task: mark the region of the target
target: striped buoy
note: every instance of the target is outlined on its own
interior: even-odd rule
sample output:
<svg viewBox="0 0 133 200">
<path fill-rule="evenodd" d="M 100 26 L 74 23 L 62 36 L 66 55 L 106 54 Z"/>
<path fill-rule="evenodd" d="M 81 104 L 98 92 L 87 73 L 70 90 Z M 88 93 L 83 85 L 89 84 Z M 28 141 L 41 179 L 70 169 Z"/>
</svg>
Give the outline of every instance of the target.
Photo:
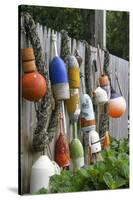
<svg viewBox="0 0 133 200">
<path fill-rule="evenodd" d="M 33 48 L 25 48 L 21 49 L 22 64 L 23 70 L 24 73 L 28 73 L 31 72 L 36 71 L 35 58 Z"/>
<path fill-rule="evenodd" d="M 120 117 L 125 113 L 126 109 L 126 102 L 123 96 L 122 96 L 117 93 L 116 92 L 112 87 L 111 89 L 111 95 L 110 99 L 108 103 L 108 115 L 113 118 L 118 118 Z"/>
<path fill-rule="evenodd" d="M 100 152 L 101 150 L 101 144 L 100 140 L 99 135 L 95 130 L 93 130 L 89 132 L 89 155 L 90 163 L 94 163 L 93 164 L 97 162 L 98 161 L 102 161 L 103 159 Z"/>
<path fill-rule="evenodd" d="M 81 129 L 83 132 L 87 132 L 93 130 L 95 130 L 96 127 L 95 116 L 94 112 L 93 107 L 92 101 L 89 95 L 85 93 L 85 91 L 84 78 L 82 74 L 81 75 L 82 90 L 81 99 L 81 120 L 80 118 L 81 124 Z"/>
<path fill-rule="evenodd" d="M 92 101 L 89 95 L 87 94 L 82 94 L 81 97 L 81 130 L 82 128 L 83 132 L 87 132 L 93 130 L 95 130 L 96 126 L 95 117 L 93 107 Z"/>
<path fill-rule="evenodd" d="M 73 138 L 70 144 L 70 154 L 71 160 L 73 167 L 73 169 L 79 169 L 79 168 L 84 166 L 84 152 L 82 144 L 78 138 L 77 135 L 77 125 L 76 121 L 73 125 Z"/>
<path fill-rule="evenodd" d="M 67 59 L 68 75 L 70 88 L 80 88 L 80 74 L 79 65 L 77 59 L 76 60 L 75 56 L 69 55 Z"/>
<path fill-rule="evenodd" d="M 62 100 L 69 99 L 70 97 L 69 89 L 68 78 L 66 67 L 66 66 L 63 60 L 59 57 L 57 53 L 56 40 L 56 36 L 54 35 L 52 35 L 52 40 L 54 47 L 55 53 L 55 57 L 51 60 L 50 65 L 49 71 L 50 73 L 50 78 L 53 91 L 53 94 L 56 100 Z"/>
<path fill-rule="evenodd" d="M 22 95 L 26 100 L 33 101 L 38 101 L 43 97 L 45 96 L 47 88 L 46 81 L 44 77 L 39 73 L 38 73 L 36 69 L 35 58 L 33 48 L 23 48 L 21 51 L 22 61 L 22 65 L 24 74 L 21 79 L 22 85 Z"/>
<path fill-rule="evenodd" d="M 79 121 L 78 120 L 80 113 L 80 98 L 79 89 L 71 89 L 70 87 L 70 99 L 66 100 L 66 104 L 67 110 L 69 117 L 69 118 L 71 122 L 75 121 Z"/>
</svg>

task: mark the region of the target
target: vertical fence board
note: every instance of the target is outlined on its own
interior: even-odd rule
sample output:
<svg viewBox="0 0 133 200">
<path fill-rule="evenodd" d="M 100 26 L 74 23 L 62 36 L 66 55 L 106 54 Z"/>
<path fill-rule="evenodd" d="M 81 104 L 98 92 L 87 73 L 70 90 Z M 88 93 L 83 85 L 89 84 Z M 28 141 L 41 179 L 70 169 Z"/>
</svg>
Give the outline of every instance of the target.
<svg viewBox="0 0 133 200">
<path fill-rule="evenodd" d="M 22 189 L 22 193 L 29 193 L 30 177 L 30 173 L 32 165 L 38 157 L 39 157 L 40 153 L 32 152 L 31 148 L 33 133 L 36 123 L 36 115 L 34 107 L 34 104 L 23 99 L 22 98 L 21 109 L 21 119 L 22 123 L 21 132 L 21 171 Z M 119 79 L 122 91 L 127 103 L 127 108 L 126 112 L 122 118 L 116 119 L 110 119 L 110 132 L 112 136 L 118 139 L 120 138 L 124 138 L 128 137 L 128 111 L 129 107 L 128 103 L 129 93 L 129 79 L 128 81 L 129 75 L 129 62 L 115 56 L 110 55 L 110 63 L 109 67 L 112 84 L 113 88 L 119 93 L 118 86 L 115 77 L 115 70 L 116 68 Z M 51 39 L 51 34 L 56 33 L 57 37 L 57 47 L 58 53 L 60 56 L 61 46 L 61 33 L 57 32 L 55 32 L 49 28 L 41 26 L 37 23 L 36 29 L 38 33 L 40 40 L 42 48 L 43 54 L 43 58 L 46 64 L 47 68 L 49 67 L 49 62 L 52 58 L 54 54 L 52 50 Z M 91 80 L 92 90 L 94 91 L 98 85 L 98 79 L 100 74 L 100 70 L 99 65 L 97 58 L 97 48 L 91 46 L 91 58 L 90 56 L 91 62 L 90 68 L 91 76 Z M 85 65 L 85 45 L 83 42 L 74 40 L 70 38 L 70 42 L 71 54 L 74 55 L 75 49 L 78 49 L 81 56 L 83 60 L 81 67 L 81 72 L 85 75 L 84 67 Z M 21 33 L 21 48 L 31 46 L 30 42 L 26 40 L 24 33 Z M 56 136 L 50 145 L 52 154 L 52 159 L 54 159 L 54 147 Z M 71 130 L 69 130 L 69 123 L 67 123 L 67 127 L 68 137 L 71 141 Z M 101 63 L 103 66 L 104 58 L 104 53 L 105 52 L 101 51 Z M 97 63 L 97 70 L 96 72 L 93 63 L 95 59 Z M 68 122 L 68 116 L 66 113 L 66 119 Z M 23 18 L 22 20 L 22 26 L 23 24 Z"/>
</svg>

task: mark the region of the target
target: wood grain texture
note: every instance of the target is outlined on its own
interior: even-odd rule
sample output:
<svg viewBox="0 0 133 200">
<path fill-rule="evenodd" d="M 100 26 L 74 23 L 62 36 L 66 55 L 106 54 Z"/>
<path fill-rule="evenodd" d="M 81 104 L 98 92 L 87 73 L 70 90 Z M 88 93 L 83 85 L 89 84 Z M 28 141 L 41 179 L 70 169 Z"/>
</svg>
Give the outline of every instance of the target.
<svg viewBox="0 0 133 200">
<path fill-rule="evenodd" d="M 36 114 L 34 108 L 34 103 L 29 102 L 21 98 L 21 119 L 22 123 L 21 132 L 21 171 L 22 189 L 22 193 L 29 193 L 30 181 L 30 174 L 32 165 L 38 157 L 39 157 L 40 153 L 33 152 L 31 148 L 32 142 L 33 133 L 36 123 Z M 110 74 L 113 86 L 119 94 L 118 86 L 115 77 L 115 70 L 117 70 L 119 80 L 124 97 L 126 100 L 127 106 L 126 113 L 121 118 L 117 119 L 110 119 L 110 134 L 117 139 L 122 138 L 128 138 L 128 118 L 129 108 L 128 104 L 129 98 L 129 62 L 115 56 L 110 55 Z M 57 38 L 57 47 L 58 53 L 60 56 L 61 44 L 61 33 L 55 31 L 50 29 L 51 28 L 44 27 L 37 23 L 37 30 L 40 39 L 43 52 L 43 58 L 45 61 L 47 67 L 49 67 L 49 61 L 52 59 L 53 55 L 51 43 L 51 34 L 56 32 Z M 95 47 L 91 47 L 91 75 L 92 73 L 91 79 L 92 89 L 95 90 L 98 85 L 98 80 L 100 72 L 99 64 L 97 63 L 97 72 L 92 64 L 95 59 L 97 61 L 97 50 Z M 74 56 L 75 49 L 78 49 L 80 54 L 83 59 L 82 65 L 81 66 L 81 70 L 83 74 L 85 73 L 84 69 L 85 57 L 85 44 L 82 42 L 71 38 L 70 41 L 71 48 L 71 52 Z M 22 31 L 21 36 L 21 48 L 27 47 L 31 46 L 30 43 L 26 38 L 24 33 Z M 54 151 L 55 141 L 58 134 L 55 132 L 55 138 L 50 145 L 52 155 L 51 159 L 54 159 Z M 71 141 L 72 137 L 70 127 L 68 121 L 68 115 L 66 112 L 67 125 L 67 129 L 68 137 Z M 101 51 L 102 61 L 103 62 L 104 52 Z M 98 122 L 100 120 L 97 118 Z M 82 136 L 81 139 L 82 141 Z"/>
</svg>

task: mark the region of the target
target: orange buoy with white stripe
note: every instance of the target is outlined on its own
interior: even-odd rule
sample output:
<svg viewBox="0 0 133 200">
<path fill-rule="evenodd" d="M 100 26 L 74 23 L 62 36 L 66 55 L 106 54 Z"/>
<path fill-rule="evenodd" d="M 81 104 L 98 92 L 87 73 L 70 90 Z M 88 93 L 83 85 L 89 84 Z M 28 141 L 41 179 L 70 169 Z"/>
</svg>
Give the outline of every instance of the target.
<svg viewBox="0 0 133 200">
<path fill-rule="evenodd" d="M 108 103 L 108 115 L 113 118 L 118 118 L 122 116 L 122 114 L 123 116 L 126 110 L 126 102 L 123 96 L 120 96 L 120 95 L 116 93 L 116 92 L 112 87 L 111 92 L 111 97 Z"/>
</svg>

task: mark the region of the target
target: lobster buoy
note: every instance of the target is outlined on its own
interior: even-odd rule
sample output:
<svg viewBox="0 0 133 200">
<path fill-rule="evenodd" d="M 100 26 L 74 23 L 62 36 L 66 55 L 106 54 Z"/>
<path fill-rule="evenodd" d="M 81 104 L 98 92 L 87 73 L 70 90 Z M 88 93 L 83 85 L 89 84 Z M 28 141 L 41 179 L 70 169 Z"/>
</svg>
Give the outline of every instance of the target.
<svg viewBox="0 0 133 200">
<path fill-rule="evenodd" d="M 83 132 L 87 132 L 93 130 L 95 130 L 96 126 L 95 117 L 93 107 L 92 101 L 89 95 L 87 94 L 82 94 L 81 97 L 81 129 Z"/>
<path fill-rule="evenodd" d="M 103 105 L 108 102 L 108 99 L 107 92 L 99 86 L 99 88 L 98 86 L 94 92 L 93 92 L 95 99 L 95 103 L 98 104 Z"/>
<path fill-rule="evenodd" d="M 95 163 L 98 161 L 102 161 L 103 159 L 100 152 L 101 150 L 101 144 L 99 134 L 94 130 L 93 130 L 88 133 L 89 137 L 89 152 L 90 162 L 94 164 Z"/>
<path fill-rule="evenodd" d="M 108 76 L 104 74 L 102 74 L 99 78 L 100 87 L 106 91 L 108 98 L 109 100 L 111 95 L 110 82 Z"/>
<path fill-rule="evenodd" d="M 35 60 L 35 58 L 33 48 L 24 48 L 22 49 L 21 50 L 22 60 L 23 62 Z"/>
<path fill-rule="evenodd" d="M 116 93 L 116 92 L 112 87 L 111 92 L 111 97 L 108 103 L 108 115 L 113 118 L 118 118 L 120 117 L 125 113 L 126 109 L 126 102 L 123 96 L 120 96 L 120 95 Z"/>
<path fill-rule="evenodd" d="M 107 130 L 104 135 L 103 144 L 102 145 L 103 149 L 107 149 L 109 147 L 110 141 L 109 134 Z"/>
<path fill-rule="evenodd" d="M 69 55 L 67 59 L 68 73 L 69 82 L 70 88 L 80 88 L 80 74 L 79 65 L 77 59 L 76 60 L 75 56 L 73 56 Z"/>
<path fill-rule="evenodd" d="M 33 48 L 23 48 L 21 51 L 22 59 L 22 63 L 23 71 L 24 73 L 28 73 L 31 72 L 36 71 L 35 56 L 34 55 Z"/>
<path fill-rule="evenodd" d="M 37 101 L 43 97 L 44 95 L 45 97 L 46 92 L 46 88 L 47 88 L 45 79 L 40 73 L 36 72 L 30 72 L 32 73 L 27 73 L 22 76 L 22 96 L 26 99 L 30 101 Z"/>
<path fill-rule="evenodd" d="M 67 139 L 64 133 L 63 132 L 62 121 L 63 117 L 62 119 L 62 114 L 60 111 L 59 115 L 60 127 L 60 134 L 56 142 L 55 147 L 55 160 L 58 164 L 59 166 L 64 168 L 70 165 L 70 160 L 69 147 Z"/>
<path fill-rule="evenodd" d="M 66 66 L 63 60 L 58 56 L 57 51 L 56 40 L 56 36 L 54 35 L 53 34 L 52 39 L 54 46 L 55 52 L 55 56 L 50 63 L 50 68 L 49 70 L 50 74 L 50 78 L 53 91 L 53 94 L 56 100 L 63 100 L 68 99 L 70 98 L 69 87 L 68 80 L 68 76 Z"/>
<path fill-rule="evenodd" d="M 36 161 L 33 165 L 31 170 L 30 187 L 30 193 L 32 194 L 39 191 L 39 190 L 43 188 L 48 189 L 49 187 L 49 180 L 52 175 L 56 174 L 60 174 L 60 169 L 58 165 L 57 164 L 57 163 L 51 161 L 48 157 L 49 156 L 43 155 L 42 156 L 41 155 L 37 161 L 36 159 Z"/>
<path fill-rule="evenodd" d="M 101 151 L 101 145 L 99 135 L 95 130 L 93 130 L 89 132 L 89 146 L 91 147 L 91 151 L 92 155 L 94 153 L 96 153 Z"/>
<path fill-rule="evenodd" d="M 71 160 L 73 167 L 73 169 L 78 169 L 84 166 L 84 152 L 82 144 L 78 138 L 77 135 L 77 124 L 76 121 L 73 125 L 73 138 L 70 144 L 70 154 Z"/>
<path fill-rule="evenodd" d="M 78 121 L 78 120 L 80 113 L 80 100 L 79 89 L 71 89 L 70 87 L 70 99 L 66 100 L 66 104 L 67 110 L 69 117 L 69 118 L 72 122 L 74 121 Z"/>
</svg>

